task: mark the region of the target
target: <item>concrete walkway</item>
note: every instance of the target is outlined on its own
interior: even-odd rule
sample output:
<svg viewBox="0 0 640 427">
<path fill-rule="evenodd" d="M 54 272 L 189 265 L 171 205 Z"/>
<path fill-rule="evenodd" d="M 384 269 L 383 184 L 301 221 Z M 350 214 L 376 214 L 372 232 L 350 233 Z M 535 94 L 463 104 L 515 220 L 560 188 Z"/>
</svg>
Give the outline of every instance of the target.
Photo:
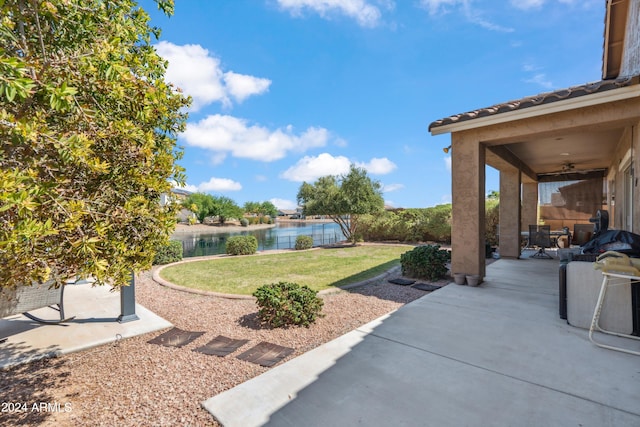
<svg viewBox="0 0 640 427">
<path fill-rule="evenodd" d="M 115 341 L 171 327 L 171 323 L 136 303 L 136 314 L 140 319 L 120 324 L 117 319 L 120 314 L 120 292 L 110 292 L 110 286 L 94 286 L 87 284 L 66 285 L 64 297 L 65 315 L 69 317 L 76 316 L 72 321 L 57 325 L 46 325 L 33 321 L 22 315 L 11 316 L 0 320 L 0 339 L 6 337 L 6 341 L 0 344 L 0 369 L 43 358 L 84 350 Z M 45 319 L 57 319 L 58 313 L 50 308 L 44 308 L 30 312 Z"/>
<path fill-rule="evenodd" d="M 558 317 L 558 260 L 520 260 L 500 260 L 488 266 L 485 281 L 479 288 L 449 285 L 407 305 L 395 312 L 268 371 L 264 374 L 203 402 L 203 406 L 225 426 L 355 426 L 640 426 L 640 357 L 596 347 L 588 340 L 588 331 L 572 327 Z M 629 348 L 640 350 L 640 342 L 605 336 Z"/>
</svg>

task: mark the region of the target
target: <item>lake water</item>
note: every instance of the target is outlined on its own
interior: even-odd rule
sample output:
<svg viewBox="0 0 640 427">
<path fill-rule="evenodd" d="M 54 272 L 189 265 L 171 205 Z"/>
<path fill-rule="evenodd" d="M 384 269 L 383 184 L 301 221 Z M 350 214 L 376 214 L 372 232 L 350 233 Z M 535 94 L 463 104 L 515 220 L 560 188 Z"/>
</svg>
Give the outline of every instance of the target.
<svg viewBox="0 0 640 427">
<path fill-rule="evenodd" d="M 183 257 L 190 257 L 222 254 L 226 253 L 226 241 L 229 237 L 237 235 L 255 235 L 258 241 L 258 251 L 295 248 L 295 242 L 298 235 L 306 235 L 312 237 L 316 246 L 336 243 L 345 239 L 338 225 L 334 222 L 326 223 L 316 223 L 310 224 L 302 221 L 300 222 L 289 222 L 285 224 L 277 224 L 273 228 L 235 232 L 210 234 L 202 233 L 183 233 L 172 236 L 172 240 L 178 240 L 182 242 L 183 248 Z"/>
</svg>

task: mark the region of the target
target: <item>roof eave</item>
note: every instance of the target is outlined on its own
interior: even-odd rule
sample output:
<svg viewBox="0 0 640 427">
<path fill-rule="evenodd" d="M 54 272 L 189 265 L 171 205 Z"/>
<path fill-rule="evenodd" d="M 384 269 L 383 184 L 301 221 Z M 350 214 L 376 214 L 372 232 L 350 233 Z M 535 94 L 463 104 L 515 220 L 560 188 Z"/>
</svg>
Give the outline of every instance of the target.
<svg viewBox="0 0 640 427">
<path fill-rule="evenodd" d="M 618 88 L 545 104 L 487 116 L 473 119 L 464 120 L 457 123 L 452 123 L 439 126 L 431 126 L 429 130 L 432 135 L 439 135 L 443 134 L 463 131 L 526 119 L 540 116 L 550 114 L 593 106 L 627 99 L 636 97 L 640 97 L 640 85 L 634 83 L 634 85 Z"/>
</svg>

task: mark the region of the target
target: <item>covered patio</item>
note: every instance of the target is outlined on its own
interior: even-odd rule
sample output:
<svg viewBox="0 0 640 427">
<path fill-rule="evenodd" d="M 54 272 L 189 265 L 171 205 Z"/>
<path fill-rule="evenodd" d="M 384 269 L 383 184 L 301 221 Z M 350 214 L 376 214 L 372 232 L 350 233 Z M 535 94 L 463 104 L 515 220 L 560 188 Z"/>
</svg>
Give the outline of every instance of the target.
<svg viewBox="0 0 640 427">
<path fill-rule="evenodd" d="M 640 160 L 640 58 L 640 3 L 626 0 L 614 1 L 608 0 L 606 6 L 602 80 L 520 99 L 447 117 L 430 123 L 429 130 L 434 135 L 451 133 L 452 179 L 452 270 L 456 272 L 485 276 L 485 166 L 490 166 L 498 170 L 500 175 L 499 253 L 502 258 L 518 259 L 521 252 L 521 232 L 546 220 L 540 189 L 544 182 L 566 182 L 565 187 L 593 179 L 602 190 L 589 208 L 574 209 L 575 214 L 557 217 L 552 224 L 555 229 L 586 222 L 600 210 L 608 211 L 610 227 L 640 234 L 640 189 L 634 167 Z M 570 205 L 573 201 L 558 192 L 559 205 Z M 548 212 L 553 212 L 557 200 L 548 200 Z M 579 199 L 573 207 L 583 203 Z"/>
</svg>

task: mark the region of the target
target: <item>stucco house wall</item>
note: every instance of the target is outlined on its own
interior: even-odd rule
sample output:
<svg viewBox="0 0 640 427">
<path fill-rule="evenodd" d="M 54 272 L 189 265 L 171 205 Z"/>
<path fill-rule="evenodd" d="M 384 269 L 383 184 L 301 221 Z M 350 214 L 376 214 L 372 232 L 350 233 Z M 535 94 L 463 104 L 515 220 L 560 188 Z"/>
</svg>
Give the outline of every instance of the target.
<svg viewBox="0 0 640 427">
<path fill-rule="evenodd" d="M 621 137 L 612 159 L 607 178 L 607 204 L 610 215 L 610 226 L 613 228 L 623 229 L 640 234 L 640 188 L 638 185 L 637 169 L 640 159 L 640 121 L 633 126 L 627 127 Z M 627 200 L 625 192 L 625 172 L 628 167 L 632 167 L 634 173 L 632 185 L 632 200 Z M 632 208 L 632 224 L 626 224 L 623 217 L 625 214 L 625 208 L 624 204 L 629 204 Z"/>
</svg>

